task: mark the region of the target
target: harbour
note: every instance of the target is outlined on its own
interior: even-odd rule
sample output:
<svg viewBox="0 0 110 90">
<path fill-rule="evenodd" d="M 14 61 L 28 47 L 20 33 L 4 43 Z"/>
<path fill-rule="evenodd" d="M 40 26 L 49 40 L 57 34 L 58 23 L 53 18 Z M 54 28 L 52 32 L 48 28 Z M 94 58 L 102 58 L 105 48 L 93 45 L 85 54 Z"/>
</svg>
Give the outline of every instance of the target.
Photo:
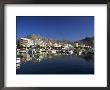
<svg viewBox="0 0 110 90">
<path fill-rule="evenodd" d="M 49 54 L 45 52 L 41 52 L 43 53 L 35 54 L 31 56 L 30 55 L 25 53 L 24 55 L 23 53 L 20 59 L 20 62 L 19 60 L 17 64 L 16 62 L 16 73 L 19 74 L 94 74 L 94 59 L 95 58 L 91 57 L 86 56 L 88 57 L 79 56 L 79 55 L 77 56 L 73 54 L 61 53 L 57 54 L 53 53 Z"/>
<path fill-rule="evenodd" d="M 16 27 L 17 31 L 16 38 L 16 73 L 17 75 L 24 74 L 94 74 L 94 26 L 94 17 L 92 16 L 25 16 L 17 16 L 16 18 L 17 22 Z"/>
</svg>

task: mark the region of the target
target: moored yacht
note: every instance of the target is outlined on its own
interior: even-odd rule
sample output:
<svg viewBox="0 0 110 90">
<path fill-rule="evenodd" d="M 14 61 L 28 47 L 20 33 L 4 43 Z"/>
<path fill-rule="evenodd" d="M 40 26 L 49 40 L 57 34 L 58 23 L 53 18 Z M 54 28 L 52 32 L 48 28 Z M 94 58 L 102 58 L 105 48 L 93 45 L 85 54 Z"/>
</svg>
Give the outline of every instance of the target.
<svg viewBox="0 0 110 90">
<path fill-rule="evenodd" d="M 16 63 L 20 63 L 21 59 L 20 61 L 20 58 L 16 58 Z"/>
</svg>

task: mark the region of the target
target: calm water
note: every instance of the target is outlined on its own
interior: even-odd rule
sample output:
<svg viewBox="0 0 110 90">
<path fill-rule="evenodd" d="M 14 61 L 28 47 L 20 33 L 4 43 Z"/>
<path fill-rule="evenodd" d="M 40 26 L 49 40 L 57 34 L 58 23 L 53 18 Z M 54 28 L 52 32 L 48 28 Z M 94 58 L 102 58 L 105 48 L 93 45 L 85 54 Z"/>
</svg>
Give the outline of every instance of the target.
<svg viewBox="0 0 110 90">
<path fill-rule="evenodd" d="M 55 54 L 50 54 L 52 55 L 45 54 L 33 55 L 31 58 L 30 55 L 26 55 L 28 54 L 24 55 L 23 55 L 21 59 L 22 59 L 21 62 L 16 64 L 17 66 L 16 73 L 19 74 L 94 74 L 94 62 L 93 58 L 85 58 L 74 55 L 70 55 L 64 54 L 66 55 L 57 54 L 59 55 Z"/>
</svg>

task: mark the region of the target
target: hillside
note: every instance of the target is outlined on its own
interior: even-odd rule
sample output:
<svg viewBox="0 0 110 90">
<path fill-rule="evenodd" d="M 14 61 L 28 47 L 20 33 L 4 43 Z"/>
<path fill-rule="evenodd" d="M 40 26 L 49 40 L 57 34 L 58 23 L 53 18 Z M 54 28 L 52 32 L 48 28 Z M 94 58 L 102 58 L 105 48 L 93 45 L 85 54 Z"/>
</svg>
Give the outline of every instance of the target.
<svg viewBox="0 0 110 90">
<path fill-rule="evenodd" d="M 32 40 L 37 40 L 35 39 L 41 40 L 45 42 L 59 43 L 66 44 L 64 43 L 72 44 L 76 43 L 76 42 L 80 44 L 91 45 L 89 46 L 94 46 L 94 37 L 86 37 L 83 39 L 75 41 L 65 40 L 60 40 L 47 38 L 39 35 L 33 34 L 32 35 L 28 35 L 24 37 Z"/>
</svg>

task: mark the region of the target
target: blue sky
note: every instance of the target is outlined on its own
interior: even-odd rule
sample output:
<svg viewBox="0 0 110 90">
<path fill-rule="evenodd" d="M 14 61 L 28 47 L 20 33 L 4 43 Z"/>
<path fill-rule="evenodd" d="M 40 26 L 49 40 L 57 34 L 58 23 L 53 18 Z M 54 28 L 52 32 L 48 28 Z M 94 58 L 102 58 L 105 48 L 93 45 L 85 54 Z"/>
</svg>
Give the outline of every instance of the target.
<svg viewBox="0 0 110 90">
<path fill-rule="evenodd" d="M 71 40 L 75 41 L 73 40 L 79 40 L 83 38 L 88 37 L 94 36 L 94 16 L 16 16 L 16 33 L 17 39 L 22 38 L 20 37 L 24 37 L 31 34 L 36 34 L 40 35 L 44 37 L 55 39 Z"/>
</svg>

